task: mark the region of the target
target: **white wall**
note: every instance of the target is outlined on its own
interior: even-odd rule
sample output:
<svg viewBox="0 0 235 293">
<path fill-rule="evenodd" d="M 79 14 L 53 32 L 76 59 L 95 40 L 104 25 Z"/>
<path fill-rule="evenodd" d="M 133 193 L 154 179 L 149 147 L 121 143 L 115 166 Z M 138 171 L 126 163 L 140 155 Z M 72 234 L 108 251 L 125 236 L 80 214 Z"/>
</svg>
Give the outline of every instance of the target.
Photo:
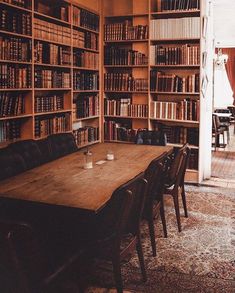
<svg viewBox="0 0 235 293">
<path fill-rule="evenodd" d="M 233 94 L 227 75 L 225 68 L 220 68 L 215 67 L 214 74 L 214 108 L 227 108 L 228 105 L 232 105 L 233 103 Z"/>
</svg>

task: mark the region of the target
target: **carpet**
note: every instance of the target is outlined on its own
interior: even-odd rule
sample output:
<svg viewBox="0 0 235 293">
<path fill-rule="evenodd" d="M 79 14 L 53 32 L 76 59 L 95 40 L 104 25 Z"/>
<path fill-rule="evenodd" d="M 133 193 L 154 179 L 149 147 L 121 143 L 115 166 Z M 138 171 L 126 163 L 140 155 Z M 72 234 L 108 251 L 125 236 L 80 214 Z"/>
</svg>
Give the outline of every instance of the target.
<svg viewBox="0 0 235 293">
<path fill-rule="evenodd" d="M 159 219 L 156 219 L 155 224 L 157 247 L 157 257 L 153 258 L 149 239 L 148 228 L 144 222 L 141 228 L 142 234 L 142 240 L 148 277 L 148 281 L 144 284 L 141 279 L 141 275 L 137 256 L 135 254 L 122 265 L 122 271 L 125 288 L 133 292 L 160 293 L 183 292 L 197 293 L 204 292 L 235 293 L 235 198 L 234 196 L 208 192 L 199 192 L 191 191 L 187 193 L 187 202 L 189 217 L 185 218 L 181 207 L 182 232 L 178 233 L 172 198 L 166 196 L 165 207 L 168 234 L 168 238 L 163 238 L 162 226 Z M 103 261 L 97 261 L 94 266 L 94 270 L 90 282 L 98 286 L 113 288 L 114 284 L 112 276 L 112 265 Z"/>
</svg>

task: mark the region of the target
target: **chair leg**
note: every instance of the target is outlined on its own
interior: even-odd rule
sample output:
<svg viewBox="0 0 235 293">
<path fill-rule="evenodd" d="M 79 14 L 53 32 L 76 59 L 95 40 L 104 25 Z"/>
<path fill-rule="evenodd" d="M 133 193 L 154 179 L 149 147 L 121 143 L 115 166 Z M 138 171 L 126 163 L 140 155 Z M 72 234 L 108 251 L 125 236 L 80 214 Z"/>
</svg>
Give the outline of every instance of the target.
<svg viewBox="0 0 235 293">
<path fill-rule="evenodd" d="M 137 242 L 136 247 L 138 255 L 140 266 L 142 274 L 143 280 L 144 282 L 147 281 L 147 276 L 145 266 L 143 252 L 142 248 L 141 239 L 139 235 L 137 237 Z"/>
<path fill-rule="evenodd" d="M 186 219 L 188 217 L 187 206 L 186 201 L 186 197 L 185 193 L 184 184 L 183 184 L 181 189 L 181 193 L 184 210 L 185 215 Z"/>
<path fill-rule="evenodd" d="M 165 239 L 166 237 L 167 239 L 167 229 L 165 215 L 164 206 L 163 199 L 160 206 L 160 213 L 163 229 Z"/>
<path fill-rule="evenodd" d="M 173 197 L 175 210 L 177 223 L 178 227 L 178 231 L 181 232 L 181 227 L 180 214 L 179 205 L 178 194 L 178 190 L 173 194 L 172 195 Z"/>
<path fill-rule="evenodd" d="M 148 219 L 149 234 L 150 236 L 151 243 L 153 256 L 155 257 L 156 255 L 156 246 L 155 235 L 154 222 L 152 217 Z"/>
<path fill-rule="evenodd" d="M 119 256 L 114 256 L 112 260 L 113 268 L 114 277 L 116 285 L 117 291 L 119 293 L 123 293 L 123 285 L 121 273 L 121 269 L 120 260 Z"/>
</svg>

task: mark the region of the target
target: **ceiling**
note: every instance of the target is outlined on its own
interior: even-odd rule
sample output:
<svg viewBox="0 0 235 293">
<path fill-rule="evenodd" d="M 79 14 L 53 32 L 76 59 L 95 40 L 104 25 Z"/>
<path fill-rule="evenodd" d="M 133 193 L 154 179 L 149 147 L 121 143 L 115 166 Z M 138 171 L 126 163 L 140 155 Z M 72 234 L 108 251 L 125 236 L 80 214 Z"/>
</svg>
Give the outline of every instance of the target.
<svg viewBox="0 0 235 293">
<path fill-rule="evenodd" d="M 214 6 L 213 12 L 214 16 L 214 27 L 215 43 L 216 47 L 235 47 L 235 1 L 233 0 L 213 0 Z"/>
</svg>

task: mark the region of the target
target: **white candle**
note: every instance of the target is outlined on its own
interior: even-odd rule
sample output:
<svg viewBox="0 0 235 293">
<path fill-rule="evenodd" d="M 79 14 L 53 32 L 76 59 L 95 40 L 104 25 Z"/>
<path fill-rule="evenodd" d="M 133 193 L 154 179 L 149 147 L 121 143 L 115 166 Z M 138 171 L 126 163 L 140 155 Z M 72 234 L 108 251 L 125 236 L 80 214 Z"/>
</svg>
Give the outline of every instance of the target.
<svg viewBox="0 0 235 293">
<path fill-rule="evenodd" d="M 107 156 L 107 160 L 112 161 L 110 160 L 114 160 L 114 154 L 112 153 L 108 153 Z"/>
</svg>

